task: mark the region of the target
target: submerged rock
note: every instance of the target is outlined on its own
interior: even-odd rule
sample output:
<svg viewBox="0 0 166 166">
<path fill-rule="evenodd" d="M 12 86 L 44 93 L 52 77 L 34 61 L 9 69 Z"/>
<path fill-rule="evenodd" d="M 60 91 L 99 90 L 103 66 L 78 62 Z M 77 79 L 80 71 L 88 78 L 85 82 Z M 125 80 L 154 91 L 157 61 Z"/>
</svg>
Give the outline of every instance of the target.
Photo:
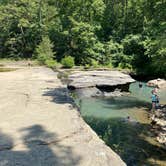
<svg viewBox="0 0 166 166">
<path fill-rule="evenodd" d="M 136 81 L 129 76 L 129 75 L 122 73 L 118 71 L 78 71 L 76 72 L 75 72 L 69 76 L 70 83 L 68 84 L 68 88 L 71 89 L 78 89 L 83 88 L 96 87 L 102 91 L 114 91 L 117 87 L 118 85 L 118 89 L 123 89 L 124 91 L 128 91 L 129 85 L 131 83 Z"/>
</svg>

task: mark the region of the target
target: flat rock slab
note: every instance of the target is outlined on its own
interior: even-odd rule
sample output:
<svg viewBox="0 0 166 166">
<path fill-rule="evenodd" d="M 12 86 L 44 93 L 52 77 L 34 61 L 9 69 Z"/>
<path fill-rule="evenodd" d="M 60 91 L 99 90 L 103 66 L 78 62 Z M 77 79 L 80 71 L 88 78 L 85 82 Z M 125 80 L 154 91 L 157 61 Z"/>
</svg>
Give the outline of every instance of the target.
<svg viewBox="0 0 166 166">
<path fill-rule="evenodd" d="M 72 101 L 68 95 L 66 86 L 63 85 L 57 77 L 57 74 L 51 70 L 44 67 L 27 67 L 14 71 L 0 73 L 0 119 L 0 166 L 124 166 L 125 164 L 116 153 L 115 153 L 108 147 L 104 143 L 88 125 L 83 120 L 78 112 L 72 105 Z"/>
<path fill-rule="evenodd" d="M 130 83 L 135 82 L 135 80 L 133 79 L 128 75 L 118 71 L 78 71 L 76 72 L 75 72 L 69 76 L 70 83 L 69 83 L 68 87 L 71 88 L 75 89 L 93 87 L 110 86 L 124 85 Z"/>
</svg>

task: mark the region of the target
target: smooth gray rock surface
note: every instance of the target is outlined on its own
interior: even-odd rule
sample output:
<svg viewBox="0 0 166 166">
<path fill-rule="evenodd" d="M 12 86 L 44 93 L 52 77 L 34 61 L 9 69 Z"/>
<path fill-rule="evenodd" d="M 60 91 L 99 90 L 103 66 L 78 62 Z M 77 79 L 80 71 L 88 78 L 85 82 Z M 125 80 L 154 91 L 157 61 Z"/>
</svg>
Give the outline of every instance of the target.
<svg viewBox="0 0 166 166">
<path fill-rule="evenodd" d="M 119 156 L 108 147 L 84 121 L 76 109 L 72 107 L 71 100 L 68 95 L 66 86 L 62 85 L 61 81 L 57 78 L 57 74 L 50 69 L 43 67 L 25 67 L 25 68 L 10 72 L 0 73 L 0 119 L 0 166 L 125 166 L 126 164 L 121 160 Z"/>
<path fill-rule="evenodd" d="M 106 92 L 102 91 L 95 87 L 91 87 L 93 88 L 82 88 L 78 89 L 75 91 L 74 91 L 78 97 L 78 98 L 91 97 L 116 97 L 131 94 L 128 92 L 129 93 L 121 92 L 118 90 L 116 90 L 112 92 Z"/>
<path fill-rule="evenodd" d="M 82 88 L 92 87 L 101 86 L 99 87 L 106 86 L 112 86 L 123 85 L 134 82 L 135 80 L 133 79 L 128 75 L 118 71 L 77 71 L 75 72 L 69 76 L 70 83 L 69 83 L 68 87 L 72 89 L 73 88 L 77 89 Z"/>
</svg>

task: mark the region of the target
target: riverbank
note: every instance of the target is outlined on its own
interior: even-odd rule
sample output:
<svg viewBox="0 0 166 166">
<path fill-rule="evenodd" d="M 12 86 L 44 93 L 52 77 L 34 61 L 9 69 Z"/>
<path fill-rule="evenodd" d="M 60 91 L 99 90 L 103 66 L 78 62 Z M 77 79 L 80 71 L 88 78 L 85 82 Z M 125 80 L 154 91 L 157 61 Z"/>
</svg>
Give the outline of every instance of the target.
<svg viewBox="0 0 166 166">
<path fill-rule="evenodd" d="M 163 144 L 165 149 L 166 149 L 166 105 L 163 106 L 159 109 L 156 110 L 154 114 L 153 113 L 151 120 L 152 118 L 152 122 L 151 123 L 154 129 L 154 131 L 156 134 L 157 141 L 162 144 Z"/>
<path fill-rule="evenodd" d="M 61 81 L 57 78 L 57 72 L 54 72 L 50 69 L 43 67 L 26 67 L 28 66 L 21 67 L 15 71 L 7 72 L 0 72 L 0 90 L 1 88 L 0 99 L 1 103 L 0 108 L 0 165 L 5 165 L 10 166 L 15 165 L 36 166 L 55 165 L 59 166 L 63 165 L 70 166 L 89 166 L 93 165 L 100 166 L 111 166 L 109 165 L 118 166 L 125 165 L 125 163 L 121 160 L 119 156 L 110 149 L 83 120 L 80 116 L 77 110 L 73 107 L 71 98 L 68 95 L 66 86 L 62 85 Z"/>
</svg>

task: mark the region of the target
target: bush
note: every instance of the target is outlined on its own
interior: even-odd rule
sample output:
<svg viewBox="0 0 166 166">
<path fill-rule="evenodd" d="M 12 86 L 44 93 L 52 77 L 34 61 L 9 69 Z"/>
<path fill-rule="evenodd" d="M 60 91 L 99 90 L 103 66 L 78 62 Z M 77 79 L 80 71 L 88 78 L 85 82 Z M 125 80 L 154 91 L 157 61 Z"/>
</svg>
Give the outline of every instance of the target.
<svg viewBox="0 0 166 166">
<path fill-rule="evenodd" d="M 106 67 L 111 68 L 109 69 L 113 69 L 114 68 L 112 63 L 111 62 L 107 64 Z"/>
<path fill-rule="evenodd" d="M 111 40 L 106 43 L 105 44 L 105 54 L 104 61 L 103 61 L 105 65 L 109 65 L 111 64 L 115 67 L 117 67 L 121 60 L 121 57 L 118 57 L 123 54 L 123 46 L 120 44 L 112 40 Z"/>
<path fill-rule="evenodd" d="M 70 56 L 66 56 L 61 60 L 61 64 L 62 62 L 63 67 L 67 68 L 71 68 L 75 65 L 74 58 Z"/>
<path fill-rule="evenodd" d="M 91 68 L 90 64 L 85 64 L 84 67 L 85 71 L 87 69 L 89 69 Z"/>
<path fill-rule="evenodd" d="M 129 55 L 140 55 L 144 54 L 145 49 L 144 48 L 143 42 L 142 42 L 143 40 L 141 36 L 139 35 L 129 35 L 127 36 L 122 40 L 122 44 L 124 48 L 124 54 Z"/>
<path fill-rule="evenodd" d="M 51 59 L 50 60 L 46 60 L 45 63 L 46 66 L 50 68 L 54 68 L 58 66 L 58 64 L 55 60 Z"/>
<path fill-rule="evenodd" d="M 132 68 L 131 64 L 127 63 L 119 63 L 118 68 L 123 69 L 132 69 Z"/>
<path fill-rule="evenodd" d="M 97 61 L 93 59 L 92 58 L 91 63 L 92 67 L 97 68 L 99 66 L 98 61 Z"/>
<path fill-rule="evenodd" d="M 46 63 L 47 60 L 52 61 L 53 61 L 54 54 L 53 49 L 53 45 L 50 40 L 48 36 L 46 36 L 42 38 L 42 40 L 37 47 L 35 53 L 34 58 L 36 58 L 39 62 L 41 65 L 47 64 Z"/>
</svg>

